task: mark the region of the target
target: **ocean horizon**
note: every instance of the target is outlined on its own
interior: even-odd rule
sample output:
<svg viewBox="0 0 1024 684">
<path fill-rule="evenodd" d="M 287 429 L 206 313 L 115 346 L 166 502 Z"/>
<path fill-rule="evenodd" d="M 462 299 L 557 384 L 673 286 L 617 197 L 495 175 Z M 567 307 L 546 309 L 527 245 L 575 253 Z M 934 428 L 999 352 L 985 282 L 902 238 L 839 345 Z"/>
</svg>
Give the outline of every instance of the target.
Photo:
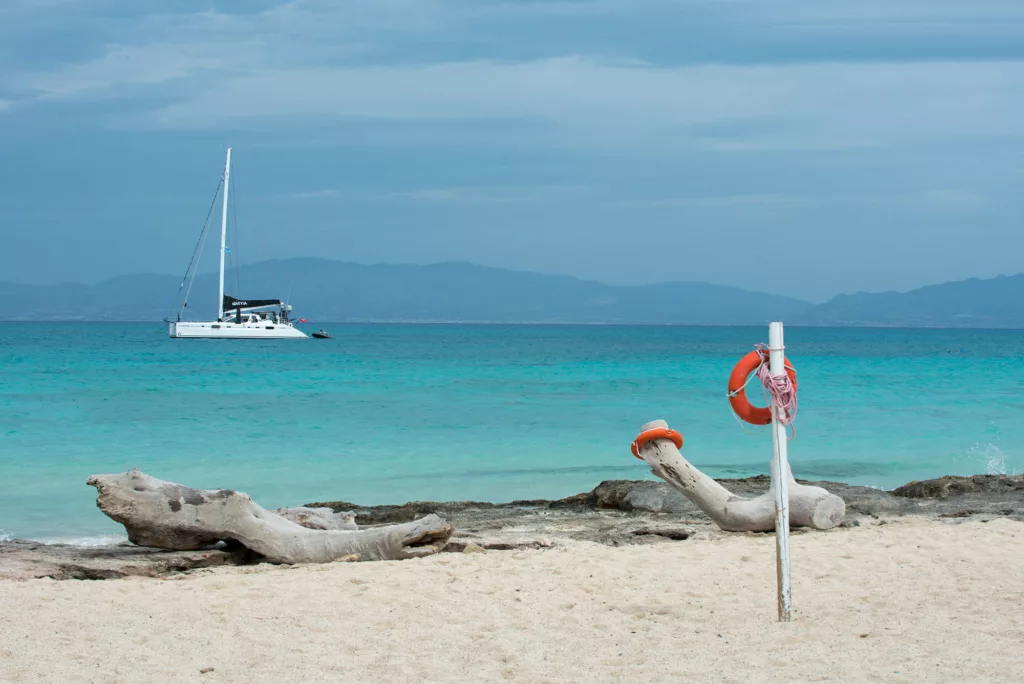
<svg viewBox="0 0 1024 684">
<path fill-rule="evenodd" d="M 123 537 L 123 530 L 95 508 L 95 490 L 84 485 L 88 475 L 139 468 L 156 477 L 199 488 L 229 488 L 246 492 L 267 509 L 329 499 L 369 505 L 420 500 L 502 501 L 562 497 L 591 489 L 604 479 L 654 479 L 646 467 L 629 453 L 629 444 L 643 423 L 661 417 L 685 435 L 684 457 L 713 477 L 741 477 L 767 473 L 772 446 L 769 431 L 737 423 L 725 396 L 726 381 L 735 361 L 767 337 L 767 327 L 641 326 L 564 324 L 448 323 L 308 324 L 329 329 L 335 339 L 274 341 L 172 340 L 161 323 L 2 323 L 0 426 L 4 444 L 0 473 L 8 491 L 0 504 L 0 537 L 83 541 Z M 1023 330 L 787 327 L 787 355 L 798 369 L 800 406 L 789 454 L 795 476 L 890 488 L 912 480 L 951 474 L 1014 473 L 1024 470 Z M 749 394 L 763 402 L 754 385 Z"/>
<path fill-rule="evenodd" d="M 760 329 L 749 324 L 690 324 L 668 323 L 626 323 L 591 321 L 587 322 L 532 320 L 505 321 L 501 320 L 395 319 L 357 319 L 331 320 L 319 319 L 302 325 L 303 329 L 310 331 L 318 327 L 363 325 L 382 326 L 491 326 L 586 327 L 659 328 L 685 328 Z M 905 325 L 865 324 L 852 324 L 846 325 L 816 325 L 812 324 L 786 325 L 786 329 L 841 330 L 969 331 L 986 332 L 1024 332 L 1024 327 L 995 326 L 991 327 L 977 326 Z M 0 318 L 0 325 L 113 325 L 147 325 L 166 326 L 170 319 L 129 319 L 119 320 L 39 319 L 29 320 Z"/>
</svg>

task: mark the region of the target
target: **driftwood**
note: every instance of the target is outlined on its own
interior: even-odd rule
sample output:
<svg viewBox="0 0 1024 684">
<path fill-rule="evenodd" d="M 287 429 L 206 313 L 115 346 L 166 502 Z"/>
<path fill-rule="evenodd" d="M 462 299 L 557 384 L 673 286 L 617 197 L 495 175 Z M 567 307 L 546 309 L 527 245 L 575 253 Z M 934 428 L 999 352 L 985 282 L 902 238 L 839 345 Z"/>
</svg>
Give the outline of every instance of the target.
<svg viewBox="0 0 1024 684">
<path fill-rule="evenodd" d="M 717 482 L 697 469 L 684 458 L 671 440 L 658 439 L 647 443 L 640 451 L 641 456 L 655 475 L 662 478 L 694 503 L 724 531 L 770 531 L 775 529 L 775 488 L 756 498 L 746 498 L 735 495 Z M 802 485 L 796 482 L 787 466 L 786 476 L 789 480 L 790 525 L 794 527 L 808 527 L 816 529 L 828 529 L 838 526 L 845 517 L 845 503 L 843 499 L 819 487 Z M 664 420 L 656 420 L 643 426 L 643 430 L 668 427 Z"/>
<path fill-rule="evenodd" d="M 355 520 L 356 515 L 354 511 L 346 512 L 337 512 L 327 507 L 299 507 L 277 509 L 272 512 L 306 528 L 321 530 L 359 530 Z"/>
<path fill-rule="evenodd" d="M 426 556 L 441 551 L 452 534 L 453 527 L 434 514 L 406 523 L 363 529 L 337 529 L 349 523 L 354 527 L 350 514 L 326 514 L 320 509 L 290 509 L 287 518 L 258 506 L 247 494 L 229 490 L 197 490 L 151 477 L 134 468 L 123 474 L 91 476 L 86 483 L 98 489 L 97 505 L 108 516 L 125 526 L 130 541 L 137 545 L 176 550 L 201 549 L 221 541 L 238 543 L 272 562 L 281 563 L 329 562 L 338 560 L 392 560 Z M 312 526 L 306 527 L 292 520 L 309 520 Z"/>
</svg>

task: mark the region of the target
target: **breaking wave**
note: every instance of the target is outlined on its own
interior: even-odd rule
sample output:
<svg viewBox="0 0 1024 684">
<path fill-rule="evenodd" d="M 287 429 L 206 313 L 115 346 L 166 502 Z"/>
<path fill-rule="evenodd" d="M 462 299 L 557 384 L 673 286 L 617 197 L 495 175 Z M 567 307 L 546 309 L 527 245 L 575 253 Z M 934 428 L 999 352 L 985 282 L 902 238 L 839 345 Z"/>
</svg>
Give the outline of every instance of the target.
<svg viewBox="0 0 1024 684">
<path fill-rule="evenodd" d="M 968 456 L 971 461 L 977 463 L 982 466 L 984 474 L 997 475 L 1013 474 L 1008 472 L 1008 467 L 1006 454 L 1000 448 L 997 444 L 978 442 L 968 450 Z"/>
</svg>

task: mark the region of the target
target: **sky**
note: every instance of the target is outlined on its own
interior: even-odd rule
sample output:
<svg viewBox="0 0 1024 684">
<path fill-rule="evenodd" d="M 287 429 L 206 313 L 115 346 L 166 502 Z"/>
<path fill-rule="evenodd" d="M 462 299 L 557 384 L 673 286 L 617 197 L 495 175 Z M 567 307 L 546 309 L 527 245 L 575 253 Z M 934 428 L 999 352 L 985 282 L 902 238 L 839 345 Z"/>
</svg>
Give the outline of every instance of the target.
<svg viewBox="0 0 1024 684">
<path fill-rule="evenodd" d="M 96 282 L 122 273 L 184 273 L 219 181 L 226 146 L 234 147 L 232 176 L 238 231 L 232 253 L 244 262 L 306 255 L 372 264 L 462 261 L 512 269 L 564 274 L 616 284 L 701 280 L 821 301 L 842 292 L 903 290 L 941 281 L 1024 272 L 1024 4 L 1016 0 L 495 0 L 174 0 L 2 0 L 0 9 L 0 282 Z M 209 251 L 203 269 L 216 266 Z"/>
</svg>

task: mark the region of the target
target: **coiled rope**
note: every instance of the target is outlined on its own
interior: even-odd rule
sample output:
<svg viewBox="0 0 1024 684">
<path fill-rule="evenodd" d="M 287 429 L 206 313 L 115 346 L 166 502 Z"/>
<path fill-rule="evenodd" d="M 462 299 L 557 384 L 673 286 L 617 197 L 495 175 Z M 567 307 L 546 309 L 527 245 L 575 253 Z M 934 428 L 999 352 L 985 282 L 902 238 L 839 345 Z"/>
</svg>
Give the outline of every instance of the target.
<svg viewBox="0 0 1024 684">
<path fill-rule="evenodd" d="M 764 389 L 766 401 L 776 409 L 776 416 L 780 423 L 793 429 L 793 433 L 790 439 L 795 438 L 795 428 L 794 423 L 798 406 L 796 389 L 788 374 L 784 372 L 779 375 L 772 374 L 768 360 L 770 352 L 766 345 L 761 344 L 756 347 L 767 353 L 763 355 L 763 360 L 756 370 L 755 375 L 761 382 Z"/>
</svg>

